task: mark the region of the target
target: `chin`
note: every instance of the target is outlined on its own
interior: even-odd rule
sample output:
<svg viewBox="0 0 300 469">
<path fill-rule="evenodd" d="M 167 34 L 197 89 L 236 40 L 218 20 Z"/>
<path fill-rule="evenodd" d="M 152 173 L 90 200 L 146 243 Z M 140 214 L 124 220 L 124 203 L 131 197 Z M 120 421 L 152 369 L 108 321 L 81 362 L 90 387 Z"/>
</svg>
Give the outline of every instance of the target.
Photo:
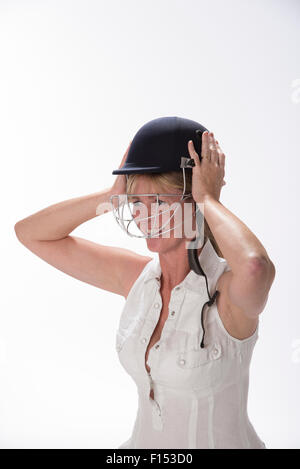
<svg viewBox="0 0 300 469">
<path fill-rule="evenodd" d="M 158 238 L 145 238 L 146 240 L 148 249 L 153 252 L 159 252 L 161 253 L 166 252 L 175 248 L 178 246 L 178 239 L 170 238 L 156 237 Z"/>
<path fill-rule="evenodd" d="M 146 238 L 147 246 L 150 251 L 155 252 L 162 252 L 164 249 L 163 243 L 161 238 Z"/>
</svg>

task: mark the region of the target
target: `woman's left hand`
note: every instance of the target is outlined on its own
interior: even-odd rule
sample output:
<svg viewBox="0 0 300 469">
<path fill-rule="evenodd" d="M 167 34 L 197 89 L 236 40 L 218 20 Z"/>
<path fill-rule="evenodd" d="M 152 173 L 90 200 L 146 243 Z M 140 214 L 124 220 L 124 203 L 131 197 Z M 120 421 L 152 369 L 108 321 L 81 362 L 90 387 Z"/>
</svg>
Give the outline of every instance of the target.
<svg viewBox="0 0 300 469">
<path fill-rule="evenodd" d="M 203 203 L 206 195 L 208 195 L 219 201 L 219 199 L 222 186 L 226 184 L 224 180 L 225 168 L 225 155 L 222 151 L 212 132 L 205 131 L 202 135 L 201 163 L 198 153 L 196 151 L 192 139 L 188 143 L 189 156 L 195 160 L 195 165 L 192 169 L 192 194 L 195 202 Z"/>
</svg>

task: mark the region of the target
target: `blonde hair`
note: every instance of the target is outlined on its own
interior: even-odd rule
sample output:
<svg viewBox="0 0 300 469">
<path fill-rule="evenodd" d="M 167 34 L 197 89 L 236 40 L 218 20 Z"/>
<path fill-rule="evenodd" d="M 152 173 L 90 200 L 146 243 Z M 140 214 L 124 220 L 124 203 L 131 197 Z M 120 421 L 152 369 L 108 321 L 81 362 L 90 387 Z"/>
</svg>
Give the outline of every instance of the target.
<svg viewBox="0 0 300 469">
<path fill-rule="evenodd" d="M 183 176 L 182 172 L 178 171 L 169 171 L 171 172 L 159 173 L 152 173 L 134 174 L 130 174 L 128 177 L 126 190 L 128 194 L 134 193 L 134 188 L 138 177 L 141 176 L 149 178 L 153 185 L 159 189 L 156 190 L 166 190 L 166 193 L 174 193 L 174 190 L 180 190 L 182 195 L 184 185 Z M 209 237 L 209 241 L 210 240 L 218 256 L 223 258 L 223 255 L 209 227 L 204 216 L 204 244 Z M 186 184 L 185 193 L 192 193 L 192 171 L 185 171 L 185 176 Z"/>
</svg>

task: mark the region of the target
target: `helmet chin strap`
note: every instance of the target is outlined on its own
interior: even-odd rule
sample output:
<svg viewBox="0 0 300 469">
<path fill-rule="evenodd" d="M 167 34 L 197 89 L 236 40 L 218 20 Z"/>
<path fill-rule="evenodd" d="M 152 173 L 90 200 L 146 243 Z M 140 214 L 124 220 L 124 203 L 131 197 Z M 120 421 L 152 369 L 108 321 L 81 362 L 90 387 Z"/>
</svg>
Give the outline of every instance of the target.
<svg viewBox="0 0 300 469">
<path fill-rule="evenodd" d="M 200 265 L 198 255 L 197 248 L 190 248 L 191 245 L 197 245 L 197 240 L 201 238 L 197 235 L 189 242 L 188 255 L 188 259 L 190 267 L 195 273 L 199 275 L 204 276 L 206 284 L 207 293 L 209 298 L 209 300 L 203 304 L 201 312 L 201 323 L 203 332 L 200 347 L 204 349 L 204 337 L 205 333 L 203 317 L 203 312 L 206 305 L 210 306 L 214 303 L 219 293 L 217 289 L 211 298 L 209 291 L 207 278 L 205 273 Z M 202 213 L 196 210 L 196 219 L 198 228 L 200 234 L 201 225 L 205 221 Z M 199 212 L 202 216 L 201 222 L 199 219 Z M 196 209 L 196 201 L 195 203 L 195 211 Z"/>
</svg>

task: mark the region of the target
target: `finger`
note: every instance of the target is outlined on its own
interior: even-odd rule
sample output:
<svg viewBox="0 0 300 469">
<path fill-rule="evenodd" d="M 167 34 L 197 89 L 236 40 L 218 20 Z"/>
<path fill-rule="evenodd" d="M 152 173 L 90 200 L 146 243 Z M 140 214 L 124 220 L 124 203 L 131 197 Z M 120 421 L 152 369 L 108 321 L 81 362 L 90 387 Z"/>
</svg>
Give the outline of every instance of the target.
<svg viewBox="0 0 300 469">
<path fill-rule="evenodd" d="M 225 166 L 225 155 L 222 151 L 219 155 L 219 166 L 223 168 L 224 170 Z"/>
<path fill-rule="evenodd" d="M 208 147 L 209 143 L 208 136 L 209 132 L 208 131 L 204 131 L 202 134 L 202 145 L 201 154 L 202 158 L 210 158 L 209 145 Z"/>
<path fill-rule="evenodd" d="M 216 140 L 215 139 L 216 146 L 218 151 L 221 152 L 222 152 L 222 150 L 220 146 L 218 141 Z"/>
<path fill-rule="evenodd" d="M 188 143 L 188 147 L 189 153 L 191 157 L 192 158 L 193 158 L 195 162 L 195 166 L 200 166 L 200 159 L 198 153 L 196 151 L 192 140 L 189 140 Z"/>
<path fill-rule="evenodd" d="M 219 165 L 219 160 L 218 155 L 217 146 L 215 142 L 215 138 L 213 132 L 211 132 L 209 136 L 209 147 L 211 154 L 211 162 L 215 163 L 215 164 Z"/>
<path fill-rule="evenodd" d="M 224 170 L 225 164 L 225 155 L 220 146 L 218 141 L 216 140 L 217 147 L 219 156 L 219 164 L 221 168 L 222 166 Z"/>
</svg>

